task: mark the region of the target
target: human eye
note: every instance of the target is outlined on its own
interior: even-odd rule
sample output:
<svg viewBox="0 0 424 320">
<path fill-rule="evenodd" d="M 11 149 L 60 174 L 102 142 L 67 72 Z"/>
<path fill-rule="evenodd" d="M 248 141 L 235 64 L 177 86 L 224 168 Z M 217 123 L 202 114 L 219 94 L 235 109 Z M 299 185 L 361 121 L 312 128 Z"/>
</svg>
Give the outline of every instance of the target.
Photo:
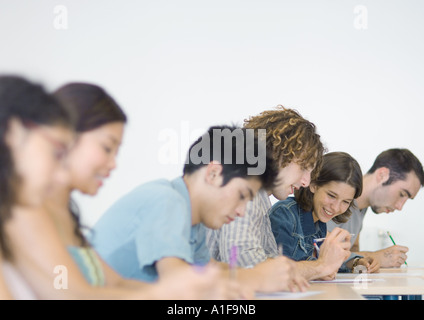
<svg viewBox="0 0 424 320">
<path fill-rule="evenodd" d="M 55 148 L 54 151 L 54 156 L 56 160 L 61 161 L 66 157 L 67 153 L 67 149 L 63 148 Z"/>
<path fill-rule="evenodd" d="M 103 147 L 104 151 L 108 154 L 112 153 L 112 148 L 106 145 L 103 145 Z"/>
</svg>

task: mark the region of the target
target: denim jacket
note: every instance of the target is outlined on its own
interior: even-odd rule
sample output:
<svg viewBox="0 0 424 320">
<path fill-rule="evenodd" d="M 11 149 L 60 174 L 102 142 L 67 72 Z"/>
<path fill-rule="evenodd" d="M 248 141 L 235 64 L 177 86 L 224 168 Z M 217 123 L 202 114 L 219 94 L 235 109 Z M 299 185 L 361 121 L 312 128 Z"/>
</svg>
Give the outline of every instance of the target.
<svg viewBox="0 0 424 320">
<path fill-rule="evenodd" d="M 269 214 L 271 223 L 272 231 L 276 240 L 277 244 L 282 244 L 284 255 L 296 261 L 307 260 L 317 260 L 313 256 L 314 248 L 313 243 L 313 239 L 322 238 L 326 237 L 327 231 L 326 224 L 320 221 L 314 223 L 312 213 L 302 210 L 293 197 L 290 197 L 285 200 L 279 201 L 270 209 Z"/>
<path fill-rule="evenodd" d="M 272 231 L 276 240 L 277 244 L 282 244 L 283 248 L 283 254 L 288 257 L 296 261 L 311 260 L 318 259 L 313 255 L 314 251 L 313 239 L 321 238 L 325 238 L 327 234 L 327 225 L 319 220 L 314 223 L 311 211 L 303 211 L 292 196 L 286 199 L 276 202 L 269 211 L 269 215 L 271 223 Z M 362 257 L 352 253 L 351 255 L 342 265 L 338 272 L 351 272 L 344 263 L 356 257 Z"/>
</svg>

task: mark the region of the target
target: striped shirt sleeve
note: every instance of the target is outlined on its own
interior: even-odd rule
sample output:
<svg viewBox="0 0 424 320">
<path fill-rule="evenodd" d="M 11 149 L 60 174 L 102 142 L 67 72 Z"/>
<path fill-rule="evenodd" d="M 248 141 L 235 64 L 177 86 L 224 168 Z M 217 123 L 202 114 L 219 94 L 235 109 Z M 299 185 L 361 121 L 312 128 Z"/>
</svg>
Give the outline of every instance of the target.
<svg viewBox="0 0 424 320">
<path fill-rule="evenodd" d="M 257 264 L 264 261 L 268 258 L 278 256 L 277 246 L 272 232 L 268 215 L 268 211 L 271 206 L 269 198 L 265 190 L 260 190 L 254 199 L 248 205 L 244 217 L 239 217 L 229 224 L 225 225 L 220 230 L 208 230 L 208 246 L 212 257 L 216 260 L 229 263 L 231 248 L 235 244 L 238 248 L 237 265 L 241 267 L 252 267 Z"/>
</svg>

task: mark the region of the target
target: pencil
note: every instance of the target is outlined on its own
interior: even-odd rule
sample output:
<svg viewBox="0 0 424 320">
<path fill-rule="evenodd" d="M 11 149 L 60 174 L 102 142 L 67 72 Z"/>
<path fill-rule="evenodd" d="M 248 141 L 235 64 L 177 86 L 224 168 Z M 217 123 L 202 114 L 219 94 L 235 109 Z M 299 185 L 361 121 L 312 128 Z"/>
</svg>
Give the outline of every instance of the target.
<svg viewBox="0 0 424 320">
<path fill-rule="evenodd" d="M 396 244 L 389 231 L 387 231 L 387 233 L 391 240 L 393 244 L 393 245 L 397 245 Z M 407 265 L 406 261 L 404 261 L 404 264 Z"/>
<path fill-rule="evenodd" d="M 313 240 L 316 242 L 321 242 L 325 240 L 327 238 L 318 238 Z M 350 234 L 352 238 L 355 234 Z"/>
<path fill-rule="evenodd" d="M 237 254 L 237 246 L 235 245 L 234 244 L 231 248 L 229 265 L 230 271 L 230 278 L 232 279 L 236 279 L 236 272 Z"/>
<path fill-rule="evenodd" d="M 314 240 L 314 246 L 316 250 L 316 258 L 319 258 L 319 254 L 320 250 L 316 242 Z"/>
</svg>

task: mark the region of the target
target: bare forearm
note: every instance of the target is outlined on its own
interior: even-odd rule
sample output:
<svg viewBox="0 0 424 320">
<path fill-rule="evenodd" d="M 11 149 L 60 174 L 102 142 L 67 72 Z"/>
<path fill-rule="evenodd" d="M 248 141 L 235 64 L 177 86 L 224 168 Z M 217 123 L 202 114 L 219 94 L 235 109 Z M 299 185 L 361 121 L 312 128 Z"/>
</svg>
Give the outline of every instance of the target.
<svg viewBox="0 0 424 320">
<path fill-rule="evenodd" d="M 323 278 L 330 275 L 330 273 L 327 268 L 325 268 L 321 262 L 317 260 L 312 260 L 308 261 L 300 261 L 296 262 L 296 267 L 299 272 L 305 279 L 309 281 Z"/>
</svg>

